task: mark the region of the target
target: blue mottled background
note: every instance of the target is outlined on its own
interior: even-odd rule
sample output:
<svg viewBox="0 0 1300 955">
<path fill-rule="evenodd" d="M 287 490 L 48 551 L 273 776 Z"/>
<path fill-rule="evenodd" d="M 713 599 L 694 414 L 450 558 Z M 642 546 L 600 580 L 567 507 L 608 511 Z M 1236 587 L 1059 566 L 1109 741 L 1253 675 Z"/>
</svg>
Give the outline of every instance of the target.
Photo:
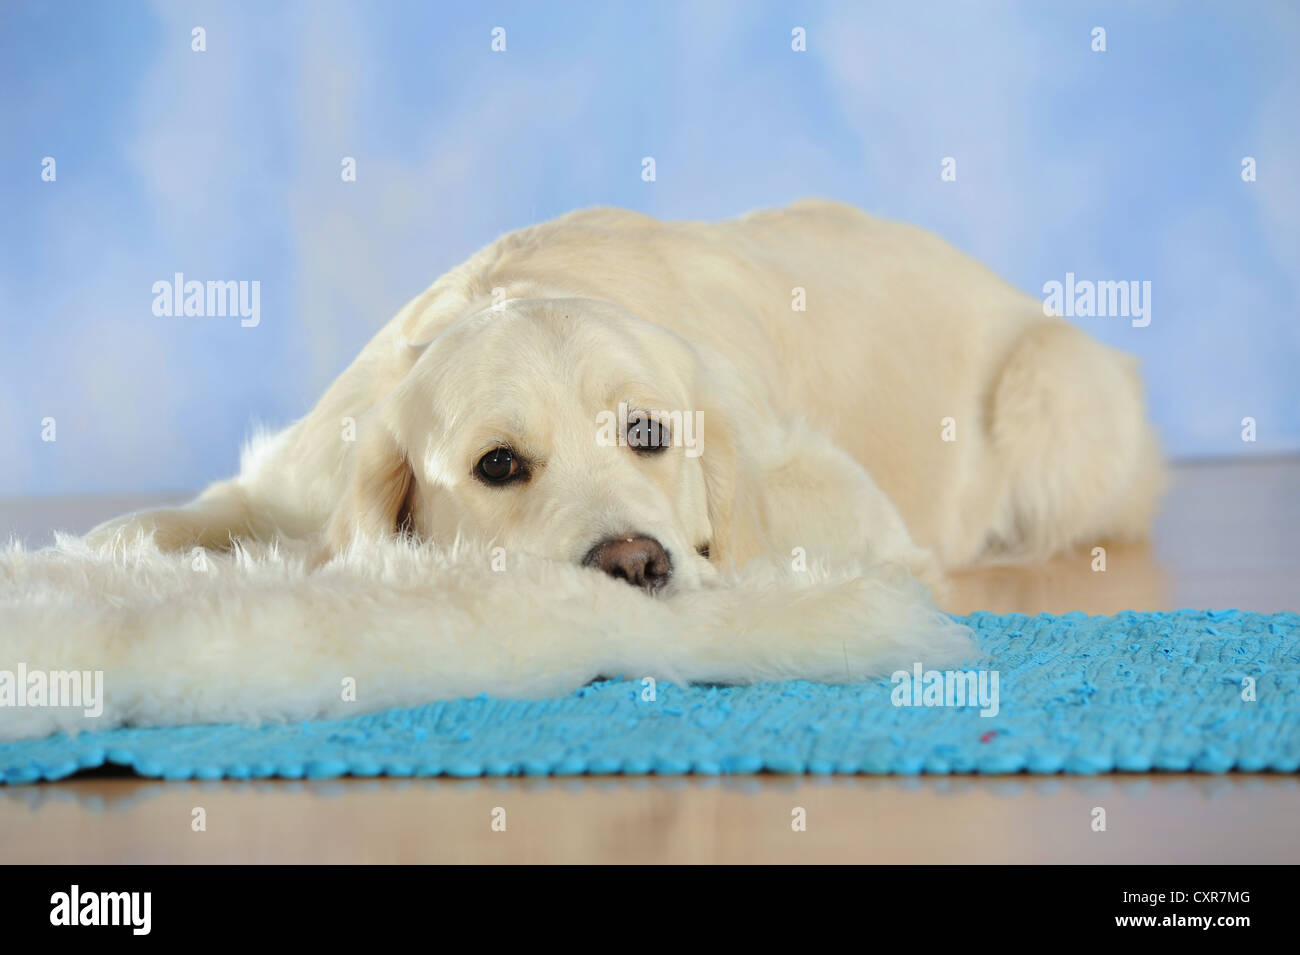
<svg viewBox="0 0 1300 955">
<path fill-rule="evenodd" d="M 1119 318 L 1076 320 L 1143 359 L 1158 427 L 1176 457 L 1265 455 L 1300 451 L 1300 11 L 1295 3 L 520 3 L 4 3 L 0 24 L 0 495 L 193 488 L 235 470 L 240 442 L 253 422 L 284 423 L 301 414 L 387 317 L 440 273 L 504 231 L 591 204 L 618 204 L 666 217 L 719 218 L 817 193 L 933 228 L 1032 294 L 1071 270 L 1081 278 L 1152 281 L 1152 324 L 1140 329 Z M 238 319 L 154 317 L 151 286 L 180 270 L 189 278 L 261 281 L 261 325 L 241 329 Z M 341 157 L 357 158 L 358 182 L 341 182 Z M 958 159 L 958 181 L 939 180 L 943 156 Z M 1241 418 L 1257 419 L 1258 442 L 1242 443 Z M 656 157 L 657 182 L 641 181 L 641 157 Z M 491 29 L 506 28 L 507 52 L 490 51 Z M 42 418 L 57 418 L 58 441 L 41 441 Z M 1241 181 L 1243 156 L 1256 157 L 1258 181 Z M 1107 52 L 1091 51 L 1093 27 L 1107 29 Z M 793 27 L 806 28 L 808 51 L 791 51 Z M 207 52 L 190 50 L 193 27 L 206 29 Z M 44 156 L 57 159 L 57 181 L 41 181 Z"/>
</svg>

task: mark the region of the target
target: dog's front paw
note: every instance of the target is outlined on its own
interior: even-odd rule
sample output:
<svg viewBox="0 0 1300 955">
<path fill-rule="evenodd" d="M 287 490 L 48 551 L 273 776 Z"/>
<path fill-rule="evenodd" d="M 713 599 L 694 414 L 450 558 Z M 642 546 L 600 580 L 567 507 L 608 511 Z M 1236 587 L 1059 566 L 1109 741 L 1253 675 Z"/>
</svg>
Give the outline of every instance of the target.
<svg viewBox="0 0 1300 955">
<path fill-rule="evenodd" d="M 948 592 L 948 581 L 937 559 L 931 550 L 920 548 L 912 548 L 902 557 L 901 561 L 911 575 L 928 587 L 935 601 L 941 603 L 946 599 Z"/>
<path fill-rule="evenodd" d="M 183 511 L 162 509 L 142 511 L 112 519 L 97 526 L 85 535 L 86 543 L 95 548 L 124 545 L 128 546 L 150 541 L 161 551 L 180 551 L 196 545 L 202 533 L 192 518 Z"/>
</svg>

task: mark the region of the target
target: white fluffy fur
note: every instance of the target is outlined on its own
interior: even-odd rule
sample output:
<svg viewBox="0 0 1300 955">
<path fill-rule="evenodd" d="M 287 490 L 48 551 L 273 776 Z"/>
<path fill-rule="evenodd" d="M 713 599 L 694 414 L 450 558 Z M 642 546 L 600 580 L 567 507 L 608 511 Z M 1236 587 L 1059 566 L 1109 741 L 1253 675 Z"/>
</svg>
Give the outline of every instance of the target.
<svg viewBox="0 0 1300 955">
<path fill-rule="evenodd" d="M 255 722 L 349 716 L 386 707 L 477 695 L 543 697 L 565 693 L 599 676 L 736 683 L 792 678 L 846 683 L 922 661 L 928 666 L 963 661 L 974 652 L 966 629 L 935 610 L 917 582 L 887 568 L 796 573 L 759 560 L 720 584 L 658 600 L 589 569 L 524 555 L 512 558 L 504 571 L 493 571 L 486 546 L 462 543 L 448 550 L 398 541 L 358 542 L 313 571 L 313 547 L 291 543 L 204 554 L 206 569 L 196 570 L 192 555 L 161 552 L 145 537 L 95 548 L 74 537 L 60 537 L 55 547 L 31 552 L 14 543 L 0 558 L 0 669 L 104 670 L 104 714 L 87 720 L 80 710 L 43 708 L 0 709 L 0 739 L 35 738 L 55 731 L 215 722 Z M 342 680 L 356 679 L 357 703 L 342 701 Z"/>
</svg>

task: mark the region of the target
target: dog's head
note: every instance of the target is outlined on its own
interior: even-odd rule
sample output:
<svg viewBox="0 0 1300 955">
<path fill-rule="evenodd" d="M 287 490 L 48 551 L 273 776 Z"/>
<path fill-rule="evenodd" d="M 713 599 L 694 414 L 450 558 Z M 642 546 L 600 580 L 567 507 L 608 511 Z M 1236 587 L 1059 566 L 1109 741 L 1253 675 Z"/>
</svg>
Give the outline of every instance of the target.
<svg viewBox="0 0 1300 955">
<path fill-rule="evenodd" d="M 512 300 L 461 318 L 427 343 L 402 346 L 385 373 L 394 384 L 359 427 L 348 461 L 348 488 L 329 524 L 328 535 L 335 548 L 345 547 L 356 535 L 408 534 L 448 544 L 459 536 L 567 562 L 589 565 L 651 591 L 696 587 L 722 564 L 741 563 L 761 548 L 762 502 L 747 480 L 757 467 L 749 450 L 763 441 L 766 416 L 741 389 L 731 363 L 609 303 L 583 299 Z"/>
</svg>

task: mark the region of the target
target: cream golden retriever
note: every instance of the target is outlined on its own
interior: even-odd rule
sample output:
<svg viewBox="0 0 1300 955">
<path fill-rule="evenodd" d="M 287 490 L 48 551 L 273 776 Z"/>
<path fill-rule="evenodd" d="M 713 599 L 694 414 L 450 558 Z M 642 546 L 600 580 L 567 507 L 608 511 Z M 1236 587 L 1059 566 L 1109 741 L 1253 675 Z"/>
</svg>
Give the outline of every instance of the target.
<svg viewBox="0 0 1300 955">
<path fill-rule="evenodd" d="M 441 542 L 465 538 L 595 568 L 662 596 L 705 585 L 755 556 L 900 565 L 933 584 L 944 571 L 992 562 L 1036 560 L 1075 545 L 1145 534 L 1164 481 L 1157 442 L 1146 420 L 1136 362 L 1091 338 L 932 234 L 826 201 L 806 201 L 716 224 L 667 222 L 615 208 L 583 211 L 507 235 L 434 283 L 385 326 L 302 420 L 249 446 L 238 477 L 214 485 L 186 507 L 138 513 L 97 527 L 91 539 L 143 530 L 165 548 L 229 547 L 231 539 L 318 536 L 327 552 L 343 549 L 360 537 L 408 534 Z"/>
</svg>

